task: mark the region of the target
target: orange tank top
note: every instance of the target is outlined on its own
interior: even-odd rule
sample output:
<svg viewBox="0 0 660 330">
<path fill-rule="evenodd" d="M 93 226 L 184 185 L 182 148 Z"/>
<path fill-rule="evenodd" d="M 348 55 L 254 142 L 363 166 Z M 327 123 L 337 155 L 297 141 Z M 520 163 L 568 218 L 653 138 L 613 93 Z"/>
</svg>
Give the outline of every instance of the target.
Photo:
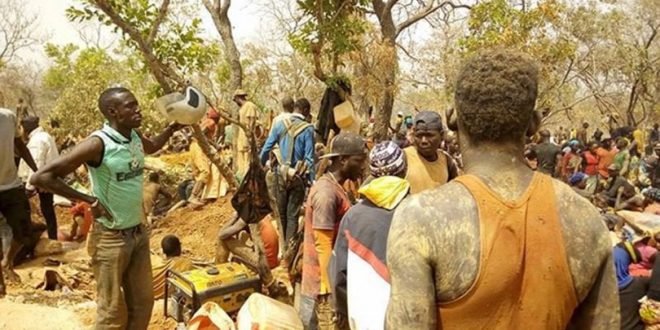
<svg viewBox="0 0 660 330">
<path fill-rule="evenodd" d="M 406 179 L 410 185 L 410 194 L 416 194 L 426 190 L 432 189 L 441 185 L 447 183 L 449 176 L 446 156 L 442 152 L 438 151 L 438 158 L 435 162 L 430 162 L 420 155 L 418 153 L 414 146 L 404 148 L 404 151 L 406 156 L 407 168 Z"/>
<path fill-rule="evenodd" d="M 466 293 L 454 301 L 438 304 L 438 324 L 443 329 L 565 329 L 577 305 L 577 297 L 569 269 L 557 210 L 553 185 L 551 177 L 536 172 L 525 194 L 514 201 L 504 201 L 475 176 L 465 175 L 456 179 L 470 191 L 478 207 L 480 226 L 480 258 L 479 269 L 475 282 Z"/>
</svg>

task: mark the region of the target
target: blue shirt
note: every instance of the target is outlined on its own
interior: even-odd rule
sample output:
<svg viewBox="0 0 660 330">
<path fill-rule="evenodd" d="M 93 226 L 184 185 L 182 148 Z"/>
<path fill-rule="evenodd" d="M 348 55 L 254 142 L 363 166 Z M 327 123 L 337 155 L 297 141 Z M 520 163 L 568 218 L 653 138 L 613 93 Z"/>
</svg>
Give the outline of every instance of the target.
<svg viewBox="0 0 660 330">
<path fill-rule="evenodd" d="M 620 289 L 624 288 L 630 284 L 633 280 L 632 276 L 630 276 L 628 267 L 631 263 L 631 259 L 629 253 L 623 248 L 619 246 L 615 246 L 613 249 L 613 255 L 617 280 L 618 288 Z"/>
<path fill-rule="evenodd" d="M 305 161 L 309 170 L 310 179 L 314 180 L 314 129 L 311 125 L 305 129 L 295 137 L 292 157 L 289 161 L 287 151 L 291 142 L 291 136 L 285 133 L 286 127 L 283 120 L 276 123 L 270 133 L 260 153 L 260 158 L 262 165 L 266 164 L 270 152 L 276 143 L 278 144 L 281 152 L 282 162 L 293 166 L 300 161 Z M 303 120 L 303 116 L 297 113 L 295 113 L 289 117 L 293 125 Z"/>
</svg>

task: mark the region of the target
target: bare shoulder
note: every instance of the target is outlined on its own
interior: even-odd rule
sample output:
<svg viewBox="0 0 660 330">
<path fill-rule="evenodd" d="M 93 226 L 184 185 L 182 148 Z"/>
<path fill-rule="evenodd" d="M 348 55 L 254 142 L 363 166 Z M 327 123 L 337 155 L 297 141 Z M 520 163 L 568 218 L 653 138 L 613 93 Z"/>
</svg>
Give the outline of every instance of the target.
<svg viewBox="0 0 660 330">
<path fill-rule="evenodd" d="M 611 252 L 611 246 L 607 229 L 597 209 L 586 199 L 575 192 L 566 184 L 557 180 L 553 180 L 558 210 L 560 217 L 564 242 L 568 258 L 569 267 L 579 300 L 584 300 L 595 281 L 603 263 Z"/>
<path fill-rule="evenodd" d="M 397 209 L 394 216 L 388 242 L 388 258 L 407 257 L 395 249 L 389 249 L 392 243 L 407 241 L 419 253 L 425 256 L 426 260 L 433 268 L 435 279 L 436 298 L 439 302 L 453 300 L 468 290 L 475 279 L 478 271 L 479 249 L 479 223 L 477 207 L 469 191 L 462 184 L 451 182 L 437 188 L 408 197 Z"/>
</svg>

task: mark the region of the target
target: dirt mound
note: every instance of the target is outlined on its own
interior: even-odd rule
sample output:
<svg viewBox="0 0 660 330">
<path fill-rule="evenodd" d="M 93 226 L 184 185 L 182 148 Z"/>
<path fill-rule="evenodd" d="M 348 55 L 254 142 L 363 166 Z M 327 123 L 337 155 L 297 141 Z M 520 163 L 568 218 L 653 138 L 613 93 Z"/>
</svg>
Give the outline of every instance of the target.
<svg viewBox="0 0 660 330">
<path fill-rule="evenodd" d="M 196 210 L 186 207 L 175 211 L 171 214 L 154 222 L 152 229 L 150 242 L 152 251 L 161 252 L 160 243 L 163 237 L 169 234 L 175 234 L 181 241 L 184 255 L 197 260 L 212 261 L 215 255 L 216 243 L 217 237 L 219 230 L 232 216 L 234 212 L 230 202 L 231 197 L 228 196 L 217 200 L 216 202 L 206 205 L 202 209 Z"/>
</svg>

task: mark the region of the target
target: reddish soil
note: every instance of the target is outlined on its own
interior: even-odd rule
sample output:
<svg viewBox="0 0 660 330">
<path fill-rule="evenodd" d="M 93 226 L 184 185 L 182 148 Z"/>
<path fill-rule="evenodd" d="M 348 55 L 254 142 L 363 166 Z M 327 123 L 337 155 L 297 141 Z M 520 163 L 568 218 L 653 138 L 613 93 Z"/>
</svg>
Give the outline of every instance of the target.
<svg viewBox="0 0 660 330">
<path fill-rule="evenodd" d="M 152 227 L 151 236 L 151 245 L 152 251 L 161 252 L 160 243 L 163 237 L 169 234 L 175 234 L 181 241 L 184 255 L 196 260 L 205 261 L 210 261 L 214 260 L 216 243 L 219 230 L 233 215 L 234 211 L 231 205 L 229 196 L 220 199 L 213 203 L 204 206 L 202 209 L 196 210 L 187 207 L 174 211 L 172 214 L 160 219 L 156 220 Z"/>
</svg>

